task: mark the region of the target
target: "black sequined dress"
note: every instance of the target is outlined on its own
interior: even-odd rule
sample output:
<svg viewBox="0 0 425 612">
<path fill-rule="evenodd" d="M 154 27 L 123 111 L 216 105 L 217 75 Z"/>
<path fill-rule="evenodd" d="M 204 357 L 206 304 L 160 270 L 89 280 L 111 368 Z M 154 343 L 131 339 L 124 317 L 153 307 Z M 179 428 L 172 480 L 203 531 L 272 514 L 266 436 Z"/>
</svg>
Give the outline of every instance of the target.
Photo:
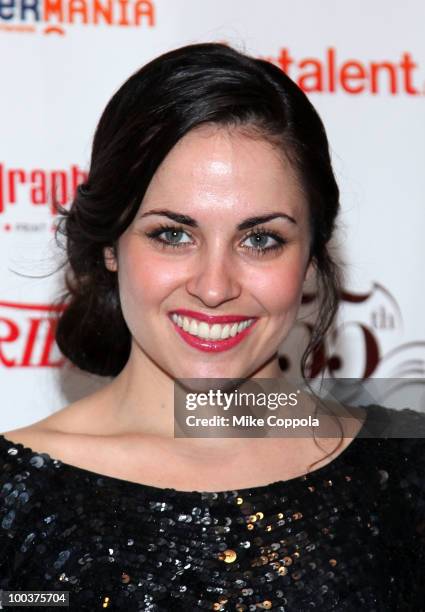
<svg viewBox="0 0 425 612">
<path fill-rule="evenodd" d="M 367 418 L 358 437 L 333 461 L 307 475 L 262 486 L 214 493 L 187 492 L 135 483 L 75 467 L 0 437 L 0 590 L 69 591 L 69 609 L 79 611 L 109 610 L 167 612 L 212 610 L 257 612 L 267 609 L 281 612 L 342 611 L 425 611 L 425 440 L 421 438 L 369 437 L 374 415 L 391 414 L 401 431 L 404 423 L 415 423 L 415 428 L 425 436 L 425 415 L 408 409 L 397 411 L 368 405 Z"/>
</svg>

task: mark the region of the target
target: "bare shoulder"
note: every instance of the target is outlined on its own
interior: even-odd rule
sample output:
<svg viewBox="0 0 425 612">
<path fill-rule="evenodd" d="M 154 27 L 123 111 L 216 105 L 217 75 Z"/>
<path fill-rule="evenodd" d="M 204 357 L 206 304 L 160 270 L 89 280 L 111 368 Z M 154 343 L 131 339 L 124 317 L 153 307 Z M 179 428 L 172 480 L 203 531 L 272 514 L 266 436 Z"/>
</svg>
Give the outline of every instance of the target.
<svg viewBox="0 0 425 612">
<path fill-rule="evenodd" d="M 91 444 L 87 444 L 90 435 L 89 431 L 95 405 L 84 399 L 68 405 L 52 414 L 38 421 L 26 426 L 2 432 L 1 435 L 6 439 L 15 443 L 19 443 L 35 452 L 48 454 L 55 458 L 59 457 L 65 461 L 76 462 L 82 461 L 88 454 L 87 448 L 93 448 L 94 439 L 90 440 Z"/>
<path fill-rule="evenodd" d="M 48 429 L 40 427 L 38 423 L 28 426 L 3 432 L 0 434 L 8 441 L 16 444 L 20 444 L 36 453 L 46 453 L 54 458 L 61 457 L 69 457 L 74 458 L 79 446 L 76 439 L 58 432 L 52 431 Z"/>
</svg>

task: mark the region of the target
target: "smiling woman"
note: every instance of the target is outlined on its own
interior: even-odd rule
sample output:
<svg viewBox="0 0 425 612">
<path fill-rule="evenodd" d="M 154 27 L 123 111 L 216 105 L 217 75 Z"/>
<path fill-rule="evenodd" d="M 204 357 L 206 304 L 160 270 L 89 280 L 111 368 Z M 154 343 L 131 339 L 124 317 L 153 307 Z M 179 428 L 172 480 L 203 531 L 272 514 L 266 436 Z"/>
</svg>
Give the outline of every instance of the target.
<svg viewBox="0 0 425 612">
<path fill-rule="evenodd" d="M 207 124 L 190 131 L 170 151 L 154 175 L 140 206 L 140 213 L 118 239 L 115 256 L 110 248 L 106 250 L 106 267 L 117 274 L 122 314 L 133 339 L 129 362 L 152 360 L 174 378 L 273 377 L 280 375 L 275 353 L 294 323 L 301 299 L 304 277 L 310 264 L 310 235 L 307 204 L 289 163 L 282 154 L 264 139 L 255 139 L 235 128 Z M 229 351 L 238 345 L 239 352 Z"/>
<path fill-rule="evenodd" d="M 302 360 L 302 369 L 332 322 L 338 303 L 339 271 L 327 249 L 339 207 L 339 191 L 332 171 L 325 132 L 317 113 L 301 90 L 273 64 L 243 56 L 226 46 L 206 44 L 187 47 L 192 62 L 179 67 L 179 52 L 170 52 L 147 65 L 129 79 L 109 102 L 99 123 L 94 139 L 90 173 L 87 183 L 80 186 L 71 213 L 64 213 L 70 268 L 68 310 L 58 325 L 57 341 L 64 354 L 84 370 L 112 377 L 122 372 L 135 342 L 118 297 L 128 266 L 115 267 L 121 252 L 139 263 L 133 273 L 148 265 L 151 273 L 140 283 L 171 278 L 175 288 L 184 281 L 190 289 L 200 282 L 215 298 L 174 293 L 169 300 L 207 315 L 239 314 L 242 307 L 260 310 L 260 304 L 247 304 L 247 295 L 236 301 L 230 297 L 239 283 L 232 282 L 241 270 L 246 278 L 250 273 L 257 290 L 280 287 L 287 293 L 286 271 L 299 294 L 307 271 L 314 267 L 318 276 L 319 310 L 316 324 Z M 168 71 L 169 78 L 157 81 L 157 71 Z M 221 287 L 209 286 L 214 277 L 221 280 Z M 104 267 L 103 255 L 112 261 Z M 263 324 L 273 319 L 263 316 Z"/>
<path fill-rule="evenodd" d="M 92 611 L 96 609 L 169 611 L 216 610 L 297 612 L 312 609 L 353 611 L 425 610 L 422 573 L 425 551 L 424 416 L 407 409 L 399 412 L 374 405 L 358 409 L 345 425 L 339 414 L 319 445 L 313 436 L 257 437 L 174 437 L 174 391 L 181 379 L 273 380 L 283 382 L 277 352 L 296 322 L 306 278 L 315 277 L 319 314 L 300 364 L 303 375 L 308 375 L 308 363 L 335 318 L 340 288 L 340 271 L 328 249 L 340 204 L 323 123 L 305 95 L 278 67 L 214 42 L 181 47 L 156 58 L 130 77 L 112 97 L 96 127 L 88 180 L 79 186 L 69 211 L 62 208 L 59 229 L 66 237 L 66 286 L 56 337 L 63 354 L 80 369 L 112 379 L 100 390 L 27 427 L 0 435 L 0 589 L 69 591 L 71 609 Z M 315 396 L 294 394 L 298 420 L 305 420 Z M 415 440 L 400 434 L 413 431 Z"/>
</svg>

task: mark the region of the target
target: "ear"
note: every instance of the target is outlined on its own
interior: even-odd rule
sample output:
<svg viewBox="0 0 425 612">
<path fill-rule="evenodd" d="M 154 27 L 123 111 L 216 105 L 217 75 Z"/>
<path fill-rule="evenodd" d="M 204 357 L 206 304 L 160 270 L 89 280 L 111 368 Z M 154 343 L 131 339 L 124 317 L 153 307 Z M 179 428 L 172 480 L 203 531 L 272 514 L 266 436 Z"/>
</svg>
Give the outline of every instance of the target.
<svg viewBox="0 0 425 612">
<path fill-rule="evenodd" d="M 116 272 L 118 267 L 113 247 L 105 247 L 103 250 L 104 260 L 105 266 L 108 270 L 112 272 Z"/>
</svg>

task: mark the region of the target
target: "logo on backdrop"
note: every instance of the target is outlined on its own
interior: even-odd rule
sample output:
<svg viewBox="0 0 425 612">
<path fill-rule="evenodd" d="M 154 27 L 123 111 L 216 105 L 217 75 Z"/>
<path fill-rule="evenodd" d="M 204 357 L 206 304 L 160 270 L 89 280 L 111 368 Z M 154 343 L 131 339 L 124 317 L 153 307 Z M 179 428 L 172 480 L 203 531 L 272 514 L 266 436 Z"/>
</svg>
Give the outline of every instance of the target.
<svg viewBox="0 0 425 612">
<path fill-rule="evenodd" d="M 309 377 L 314 378 L 323 374 L 327 377 L 365 379 L 370 377 L 381 378 L 394 378 L 425 377 L 425 340 L 402 343 L 403 321 L 400 307 L 394 296 L 381 284 L 375 282 L 368 293 L 358 294 L 343 291 L 340 300 L 340 310 L 336 323 L 323 344 L 318 347 L 310 364 L 311 371 Z M 281 370 L 295 375 L 300 356 L 298 351 L 290 347 L 305 346 L 313 330 L 312 323 L 304 319 L 298 321 L 288 340 L 288 353 L 284 352 L 280 358 Z M 315 302 L 316 296 L 313 294 L 303 295 L 303 304 L 307 305 Z"/>
<path fill-rule="evenodd" d="M 372 95 L 382 94 L 415 96 L 425 94 L 425 82 L 421 81 L 418 71 L 419 66 L 410 52 L 406 51 L 400 53 L 399 57 L 373 60 L 339 58 L 336 47 L 328 47 L 320 57 L 310 55 L 306 57 L 298 57 L 285 46 L 276 55 L 261 58 L 275 64 L 291 77 L 305 93 L 313 93 L 336 94 L 341 92 L 350 95 L 373 94 Z"/>
<path fill-rule="evenodd" d="M 65 205 L 73 199 L 77 186 L 87 180 L 87 173 L 74 163 L 67 169 L 60 169 L 50 170 L 38 168 L 29 169 L 19 168 L 7 168 L 4 163 L 0 163 L 0 219 L 4 221 L 0 225 L 0 229 L 6 232 L 21 231 L 37 233 L 44 229 L 49 229 L 49 225 L 46 221 L 45 210 L 54 217 L 57 213 L 55 202 L 61 205 Z M 20 214 L 24 208 L 31 208 L 31 222 L 22 221 Z M 38 222 L 33 213 L 36 209 L 43 210 L 42 220 Z"/>
<path fill-rule="evenodd" d="M 55 341 L 55 320 L 53 316 L 61 307 L 45 304 L 36 304 L 4 301 L 0 301 L 0 367 L 15 368 L 35 367 L 40 368 L 58 368 L 65 364 L 65 360 L 61 355 Z"/>
<path fill-rule="evenodd" d="M 78 25 L 132 27 L 155 27 L 155 8 L 153 0 L 0 0 L 0 31 L 32 33 L 38 33 L 64 35 L 69 26 Z"/>
</svg>

